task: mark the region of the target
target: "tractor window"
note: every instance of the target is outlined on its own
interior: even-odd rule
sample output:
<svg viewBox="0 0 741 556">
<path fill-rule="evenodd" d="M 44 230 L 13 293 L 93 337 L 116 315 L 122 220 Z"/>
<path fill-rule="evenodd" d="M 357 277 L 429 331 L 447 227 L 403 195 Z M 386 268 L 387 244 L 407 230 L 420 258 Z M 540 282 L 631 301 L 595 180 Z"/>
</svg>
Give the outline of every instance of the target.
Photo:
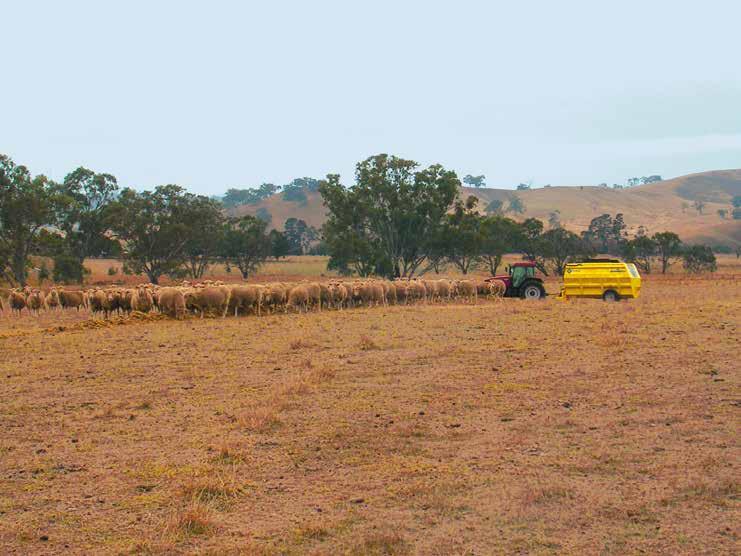
<svg viewBox="0 0 741 556">
<path fill-rule="evenodd" d="M 526 277 L 528 268 L 524 267 L 518 267 L 512 267 L 511 272 L 512 279 L 512 283 L 514 287 L 518 287 L 521 283 Z"/>
</svg>

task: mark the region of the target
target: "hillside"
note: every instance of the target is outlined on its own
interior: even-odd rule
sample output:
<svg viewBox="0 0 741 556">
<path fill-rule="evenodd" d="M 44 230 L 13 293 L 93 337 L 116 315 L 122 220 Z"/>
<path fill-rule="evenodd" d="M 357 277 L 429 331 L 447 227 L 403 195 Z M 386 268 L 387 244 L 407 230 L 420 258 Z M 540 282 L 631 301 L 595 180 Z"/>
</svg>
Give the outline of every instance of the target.
<svg viewBox="0 0 741 556">
<path fill-rule="evenodd" d="M 514 192 L 506 189 L 462 187 L 462 196 L 474 195 L 479 198 L 482 211 L 492 199 L 501 199 L 506 206 L 508 199 L 515 193 L 521 198 L 527 211 L 516 219 L 532 217 L 547 221 L 550 213 L 558 209 L 563 226 L 578 232 L 585 229 L 592 218 L 604 213 L 623 213 L 631 234 L 642 224 L 650 233 L 667 230 L 676 231 L 684 240 L 729 245 L 741 244 L 741 221 L 721 218 L 717 213 L 718 209 L 731 207 L 731 197 L 741 194 L 741 169 L 698 173 L 622 190 L 608 189 L 592 186 L 561 186 Z M 271 225 L 281 230 L 285 220 L 291 217 L 302 219 L 312 226 L 320 227 L 326 217 L 320 194 L 307 191 L 307 201 L 303 203 L 285 201 L 281 193 L 274 195 L 259 204 L 234 208 L 233 214 L 254 214 L 263 207 L 272 217 Z M 698 214 L 691 204 L 697 199 L 706 203 L 703 214 Z"/>
</svg>

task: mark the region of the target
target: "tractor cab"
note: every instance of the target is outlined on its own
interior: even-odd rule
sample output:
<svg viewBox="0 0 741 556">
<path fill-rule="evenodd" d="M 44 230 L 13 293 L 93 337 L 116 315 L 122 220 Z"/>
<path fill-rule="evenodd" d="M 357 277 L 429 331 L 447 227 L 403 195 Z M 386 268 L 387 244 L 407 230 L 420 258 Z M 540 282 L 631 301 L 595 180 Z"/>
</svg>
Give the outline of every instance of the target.
<svg viewBox="0 0 741 556">
<path fill-rule="evenodd" d="M 503 282 L 506 288 L 505 297 L 520 297 L 526 299 L 541 299 L 545 297 L 546 293 L 542 280 L 535 275 L 536 268 L 536 264 L 531 261 L 515 262 L 508 266 L 506 275 L 497 275 L 487 279 L 487 281 L 497 280 Z"/>
<path fill-rule="evenodd" d="M 512 283 L 513 287 L 519 288 L 526 279 L 531 278 L 535 278 L 535 263 L 529 262 L 522 263 L 514 263 L 506 268 Z"/>
</svg>

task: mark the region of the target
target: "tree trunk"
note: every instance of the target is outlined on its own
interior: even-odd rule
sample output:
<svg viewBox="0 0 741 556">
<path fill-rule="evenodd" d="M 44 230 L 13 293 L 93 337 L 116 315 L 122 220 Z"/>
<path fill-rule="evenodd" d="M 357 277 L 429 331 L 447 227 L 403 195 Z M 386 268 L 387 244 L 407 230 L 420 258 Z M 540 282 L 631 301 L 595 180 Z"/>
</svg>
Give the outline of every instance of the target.
<svg viewBox="0 0 741 556">
<path fill-rule="evenodd" d="M 27 258 L 24 253 L 22 254 L 14 253 L 12 260 L 12 270 L 14 279 L 21 288 L 27 286 Z"/>
</svg>

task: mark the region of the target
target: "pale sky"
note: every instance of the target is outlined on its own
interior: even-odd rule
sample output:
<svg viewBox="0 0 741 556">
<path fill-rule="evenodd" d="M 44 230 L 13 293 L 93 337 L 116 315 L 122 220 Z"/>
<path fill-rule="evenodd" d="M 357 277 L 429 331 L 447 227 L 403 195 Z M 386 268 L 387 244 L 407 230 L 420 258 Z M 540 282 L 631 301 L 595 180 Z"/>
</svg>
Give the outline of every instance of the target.
<svg viewBox="0 0 741 556">
<path fill-rule="evenodd" d="M 256 186 L 263 182 L 283 184 L 295 177 L 339 173 L 350 184 L 356 161 L 384 151 L 427 164 L 438 162 L 460 174 L 486 174 L 489 186 L 510 187 L 531 179 L 535 185 L 588 185 L 652 174 L 670 177 L 698 171 L 741 167 L 741 1 L 570 1 L 268 1 L 0 1 L 0 50 L 2 57 L 0 152 L 57 180 L 79 165 L 115 174 L 122 185 L 143 189 L 174 182 L 199 193 L 218 194 L 230 187 Z"/>
</svg>

